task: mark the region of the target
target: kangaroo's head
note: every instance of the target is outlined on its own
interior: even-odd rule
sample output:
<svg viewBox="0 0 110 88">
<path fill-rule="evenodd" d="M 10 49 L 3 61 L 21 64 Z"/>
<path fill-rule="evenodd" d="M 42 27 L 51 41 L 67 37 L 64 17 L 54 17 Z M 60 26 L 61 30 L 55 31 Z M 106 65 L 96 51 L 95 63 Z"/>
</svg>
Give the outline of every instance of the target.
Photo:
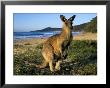
<svg viewBox="0 0 110 88">
<path fill-rule="evenodd" d="M 73 25 L 72 27 L 73 21 L 76 15 L 74 15 L 68 19 L 64 18 L 66 17 L 62 15 L 60 15 L 60 17 L 65 27 L 70 28 L 68 29 L 73 29 Z"/>
</svg>

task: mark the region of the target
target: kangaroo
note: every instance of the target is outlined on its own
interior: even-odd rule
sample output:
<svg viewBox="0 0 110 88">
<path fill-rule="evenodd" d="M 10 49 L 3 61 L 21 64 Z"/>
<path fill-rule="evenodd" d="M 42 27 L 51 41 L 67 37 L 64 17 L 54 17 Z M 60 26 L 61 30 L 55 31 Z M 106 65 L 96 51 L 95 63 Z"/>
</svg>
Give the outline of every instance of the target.
<svg viewBox="0 0 110 88">
<path fill-rule="evenodd" d="M 73 22 L 72 22 L 74 19 L 76 15 L 74 15 L 70 18 L 68 20 L 64 17 L 66 16 L 60 15 L 61 20 L 63 23 L 63 25 L 61 33 L 59 34 L 54 35 L 48 38 L 46 42 L 44 42 L 43 47 L 41 53 L 42 51 L 42 56 L 44 57 L 44 61 L 43 65 L 39 66 L 40 68 L 44 68 L 49 64 L 50 69 L 53 73 L 56 69 L 56 71 L 60 70 L 60 65 L 63 59 L 64 59 L 64 55 L 63 54 L 66 49 L 67 49 L 71 42 L 73 38 L 72 33 L 73 25 L 72 27 Z M 54 62 L 56 63 L 55 68 L 54 70 Z M 35 66 L 38 67 L 38 65 Z M 55 58 L 56 57 L 58 58 Z"/>
<path fill-rule="evenodd" d="M 60 15 L 60 18 L 63 23 L 63 25 L 61 33 L 54 35 L 50 37 L 43 43 L 43 47 L 41 51 L 42 55 L 44 58 L 44 63 L 43 61 L 42 65 L 37 65 L 32 63 L 28 63 L 27 61 L 24 63 L 31 65 L 33 65 L 40 68 L 45 68 L 48 64 L 50 68 L 50 71 L 54 72 L 55 70 L 58 71 L 60 70 L 60 65 L 64 58 L 67 54 L 67 52 L 64 56 L 64 53 L 67 51 L 70 44 L 73 38 L 72 33 L 73 25 L 72 27 L 73 22 L 72 22 L 74 19 L 76 15 L 74 15 L 67 20 L 65 17 L 66 16 Z M 55 67 L 54 65 L 55 63 Z"/>
</svg>

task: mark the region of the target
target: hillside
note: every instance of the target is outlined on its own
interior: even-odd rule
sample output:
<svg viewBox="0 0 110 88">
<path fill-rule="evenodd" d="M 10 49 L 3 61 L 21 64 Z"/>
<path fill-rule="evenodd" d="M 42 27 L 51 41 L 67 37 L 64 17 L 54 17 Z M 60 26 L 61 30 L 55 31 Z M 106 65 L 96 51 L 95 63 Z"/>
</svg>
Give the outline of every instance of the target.
<svg viewBox="0 0 110 88">
<path fill-rule="evenodd" d="M 75 25 L 72 30 L 73 31 L 77 32 L 78 31 L 90 32 L 94 33 L 97 32 L 97 17 L 94 18 L 89 22 L 78 25 Z M 41 30 L 37 30 L 33 31 L 30 32 L 48 32 L 57 31 L 61 31 L 61 28 L 54 28 L 48 27 Z"/>
<path fill-rule="evenodd" d="M 74 31 L 79 31 L 90 32 L 94 33 L 97 32 L 97 17 L 94 18 L 89 22 L 78 25 L 74 26 L 74 29 L 73 27 Z"/>
<path fill-rule="evenodd" d="M 61 28 L 54 28 L 48 27 L 41 30 L 37 30 L 33 31 L 30 32 L 48 32 L 57 31 L 61 31 Z"/>
</svg>

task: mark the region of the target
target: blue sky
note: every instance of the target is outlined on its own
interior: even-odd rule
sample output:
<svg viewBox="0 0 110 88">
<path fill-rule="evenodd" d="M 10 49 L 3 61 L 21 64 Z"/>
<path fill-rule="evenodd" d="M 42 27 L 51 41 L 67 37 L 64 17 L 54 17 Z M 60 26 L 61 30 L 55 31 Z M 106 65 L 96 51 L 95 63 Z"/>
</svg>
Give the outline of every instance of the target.
<svg viewBox="0 0 110 88">
<path fill-rule="evenodd" d="M 67 19 L 74 15 L 76 15 L 76 17 L 73 22 L 73 26 L 76 25 L 77 25 L 88 22 L 93 18 L 96 17 L 97 14 L 95 13 L 74 13 L 76 14 L 72 13 L 63 13 L 65 14 L 61 13 L 52 13 L 54 14 L 50 13 L 15 13 L 14 16 L 14 32 L 27 32 L 35 30 L 39 30 L 43 29 L 47 27 L 54 27 L 61 28 L 62 26 L 62 22 L 60 18 L 60 15 L 64 15 Z"/>
</svg>

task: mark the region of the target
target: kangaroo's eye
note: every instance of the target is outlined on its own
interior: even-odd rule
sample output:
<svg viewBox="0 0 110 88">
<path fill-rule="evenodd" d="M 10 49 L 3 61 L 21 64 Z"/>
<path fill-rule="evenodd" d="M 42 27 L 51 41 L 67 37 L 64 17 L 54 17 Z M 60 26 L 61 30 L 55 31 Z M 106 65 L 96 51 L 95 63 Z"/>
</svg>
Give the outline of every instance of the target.
<svg viewBox="0 0 110 88">
<path fill-rule="evenodd" d="M 64 17 L 63 21 L 65 22 L 66 20 Z"/>
</svg>

